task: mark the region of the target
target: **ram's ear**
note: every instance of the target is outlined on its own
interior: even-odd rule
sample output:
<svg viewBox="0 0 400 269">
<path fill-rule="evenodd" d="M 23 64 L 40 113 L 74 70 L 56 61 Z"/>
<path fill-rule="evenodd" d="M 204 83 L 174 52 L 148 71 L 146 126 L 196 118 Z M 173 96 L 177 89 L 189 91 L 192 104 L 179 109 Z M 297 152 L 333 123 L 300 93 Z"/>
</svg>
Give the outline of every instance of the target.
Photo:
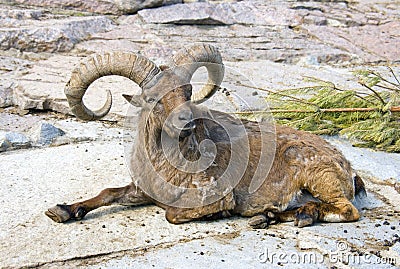
<svg viewBox="0 0 400 269">
<path fill-rule="evenodd" d="M 143 105 L 143 98 L 139 95 L 130 95 L 122 94 L 123 97 L 131 104 L 136 107 L 142 107 Z"/>
</svg>

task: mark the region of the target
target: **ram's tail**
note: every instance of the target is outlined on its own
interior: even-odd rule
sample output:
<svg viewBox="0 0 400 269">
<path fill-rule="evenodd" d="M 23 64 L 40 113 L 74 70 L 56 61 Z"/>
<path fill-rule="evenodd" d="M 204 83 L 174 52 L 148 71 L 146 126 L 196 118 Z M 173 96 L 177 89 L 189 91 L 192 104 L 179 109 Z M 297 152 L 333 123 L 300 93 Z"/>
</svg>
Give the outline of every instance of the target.
<svg viewBox="0 0 400 269">
<path fill-rule="evenodd" d="M 355 194 L 356 197 L 363 197 L 367 196 L 366 190 L 365 189 L 365 185 L 360 176 L 356 174 L 354 178 Z"/>
</svg>

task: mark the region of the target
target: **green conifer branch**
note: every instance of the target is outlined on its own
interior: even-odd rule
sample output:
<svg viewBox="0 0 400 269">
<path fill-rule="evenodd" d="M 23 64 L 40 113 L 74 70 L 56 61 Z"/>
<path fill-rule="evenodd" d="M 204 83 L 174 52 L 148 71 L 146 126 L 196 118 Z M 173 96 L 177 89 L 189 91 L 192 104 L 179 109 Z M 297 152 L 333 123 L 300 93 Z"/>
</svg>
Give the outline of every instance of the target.
<svg viewBox="0 0 400 269">
<path fill-rule="evenodd" d="M 389 74 L 392 78 L 386 78 L 377 72 L 368 70 L 355 71 L 355 75 L 363 88 L 352 90 L 339 88 L 334 83 L 311 77 L 305 77 L 309 81 L 318 83 L 314 86 L 274 91 L 240 83 L 241 86 L 268 92 L 266 99 L 270 106 L 270 110 L 264 111 L 244 111 L 236 112 L 239 116 L 248 119 L 254 119 L 255 115 L 272 114 L 278 123 L 319 134 L 335 135 L 340 134 L 348 137 L 355 146 L 369 147 L 390 152 L 400 152 L 400 82 L 393 69 L 389 67 Z"/>
</svg>

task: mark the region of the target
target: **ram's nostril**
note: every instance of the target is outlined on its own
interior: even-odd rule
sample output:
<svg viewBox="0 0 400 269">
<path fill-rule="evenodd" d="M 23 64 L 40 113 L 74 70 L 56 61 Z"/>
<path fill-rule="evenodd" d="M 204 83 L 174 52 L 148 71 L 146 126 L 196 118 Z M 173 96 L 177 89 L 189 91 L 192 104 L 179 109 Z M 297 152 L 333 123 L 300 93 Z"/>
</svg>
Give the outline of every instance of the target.
<svg viewBox="0 0 400 269">
<path fill-rule="evenodd" d="M 191 121 L 186 124 L 185 125 L 182 129 L 185 130 L 190 129 L 194 129 L 196 126 L 194 122 L 195 121 Z"/>
<path fill-rule="evenodd" d="M 191 111 L 187 111 L 189 112 L 183 112 L 178 115 L 178 119 L 184 121 L 191 121 L 193 119 L 193 115 Z"/>
</svg>

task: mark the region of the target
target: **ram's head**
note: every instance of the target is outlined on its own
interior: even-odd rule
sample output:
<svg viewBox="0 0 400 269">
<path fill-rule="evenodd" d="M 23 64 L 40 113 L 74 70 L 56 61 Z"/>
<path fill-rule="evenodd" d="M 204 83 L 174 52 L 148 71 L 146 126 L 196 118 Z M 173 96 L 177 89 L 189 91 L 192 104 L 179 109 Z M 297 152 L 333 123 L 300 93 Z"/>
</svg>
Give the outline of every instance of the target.
<svg viewBox="0 0 400 269">
<path fill-rule="evenodd" d="M 82 99 L 89 85 L 98 78 L 109 75 L 118 75 L 128 78 L 140 86 L 143 92 L 139 95 L 123 95 L 132 105 L 143 108 L 143 112 L 148 112 L 151 121 L 155 121 L 162 125 L 164 130 L 172 137 L 181 137 L 188 136 L 194 127 L 191 103 L 197 104 L 206 100 L 218 90 L 224 75 L 224 68 L 220 54 L 214 47 L 207 45 L 196 45 L 181 50 L 174 56 L 168 66 L 159 67 L 147 58 L 138 54 L 123 52 L 115 52 L 95 55 L 91 57 L 74 70 L 65 90 L 66 96 L 72 112 L 80 119 L 89 120 L 99 119 L 108 113 L 112 104 L 112 97 L 109 91 L 105 105 L 97 111 L 92 111 L 85 106 Z M 208 82 L 199 92 L 192 93 L 191 79 L 195 71 L 202 66 L 206 66 L 208 73 Z"/>
</svg>

